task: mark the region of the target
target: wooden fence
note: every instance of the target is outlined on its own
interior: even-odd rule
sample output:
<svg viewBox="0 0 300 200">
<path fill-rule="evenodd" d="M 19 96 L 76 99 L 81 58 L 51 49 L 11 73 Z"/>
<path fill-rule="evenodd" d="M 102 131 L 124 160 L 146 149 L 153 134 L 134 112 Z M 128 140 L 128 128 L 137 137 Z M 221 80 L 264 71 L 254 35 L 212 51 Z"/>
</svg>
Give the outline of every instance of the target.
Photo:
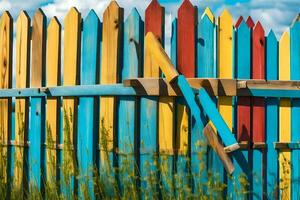
<svg viewBox="0 0 300 200">
<path fill-rule="evenodd" d="M 158 167 L 160 171 L 157 184 L 163 185 L 171 196 L 185 184 L 188 188 L 183 194 L 202 192 L 217 199 L 220 194 L 231 199 L 250 198 L 258 199 L 267 198 L 298 199 L 300 195 L 299 147 L 300 133 L 300 102 L 296 79 L 300 81 L 300 22 L 294 20 L 289 32 L 284 32 L 278 42 L 272 30 L 267 35 L 259 21 L 255 23 L 249 16 L 245 21 L 241 16 L 235 24 L 230 13 L 225 9 L 217 19 L 207 7 L 202 15 L 188 0 L 183 1 L 172 24 L 171 59 L 176 69 L 197 87 L 201 86 L 212 90 L 210 94 L 227 125 L 239 143 L 241 154 L 230 153 L 235 169 L 232 175 L 227 174 L 218 155 L 207 145 L 202 133 L 204 126 L 210 121 L 201 108 L 201 123 L 196 123 L 191 116 L 191 111 L 184 98 L 164 81 L 156 58 L 147 46 L 153 45 L 143 37 L 151 31 L 164 47 L 165 37 L 165 11 L 156 0 L 152 0 L 145 12 L 145 23 L 135 8 L 124 20 L 123 9 L 114 1 L 105 9 L 102 23 L 92 9 L 84 19 L 76 8 L 71 8 L 64 20 L 63 27 L 55 17 L 51 18 L 47 26 L 47 19 L 42 10 L 37 10 L 32 19 L 23 10 L 16 21 L 16 44 L 13 48 L 13 20 L 8 11 L 3 13 L 0 22 L 0 94 L 1 160 L 2 180 L 7 183 L 11 182 L 15 187 L 29 189 L 36 187 L 41 190 L 45 190 L 44 182 L 56 184 L 60 180 L 66 180 L 58 185 L 62 193 L 83 195 L 82 185 L 86 185 L 91 197 L 96 189 L 93 177 L 104 177 L 108 173 L 119 180 L 118 188 L 122 191 L 130 173 L 140 178 L 131 184 L 143 187 L 142 196 L 159 194 L 159 187 L 150 188 L 149 179 L 156 178 Z M 250 94 L 242 95 L 238 90 L 244 84 L 251 89 L 251 82 L 235 81 L 235 79 L 258 79 L 270 81 L 281 80 L 276 84 L 254 81 Z M 214 184 L 221 190 L 208 191 L 209 186 Z M 127 164 L 130 172 L 123 173 L 121 168 Z M 114 187 L 107 187 L 108 193 L 115 194 Z M 179 179 L 169 180 L 175 174 L 179 175 Z M 233 82 L 226 86 L 226 81 L 231 78 Z M 13 64 L 13 52 L 17 54 Z M 17 88 L 11 88 L 14 81 Z"/>
</svg>

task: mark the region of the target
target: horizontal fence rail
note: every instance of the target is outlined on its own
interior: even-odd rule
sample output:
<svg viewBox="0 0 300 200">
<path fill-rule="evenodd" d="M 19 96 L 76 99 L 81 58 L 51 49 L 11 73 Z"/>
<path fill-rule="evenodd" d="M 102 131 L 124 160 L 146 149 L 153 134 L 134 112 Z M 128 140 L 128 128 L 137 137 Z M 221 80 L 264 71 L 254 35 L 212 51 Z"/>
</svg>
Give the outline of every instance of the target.
<svg viewBox="0 0 300 200">
<path fill-rule="evenodd" d="M 17 19 L 13 19 L 8 11 L 3 12 L 0 22 L 0 193 L 6 199 L 19 197 L 30 198 L 36 191 L 44 198 L 60 197 L 86 199 L 118 198 L 149 199 L 187 199 L 191 198 L 226 199 L 298 199 L 300 195 L 299 187 L 300 111 L 300 25 L 298 15 L 288 31 L 284 32 L 278 41 L 272 29 L 267 35 L 262 24 L 249 17 L 245 20 L 241 15 L 235 23 L 229 11 L 225 10 L 217 18 L 208 7 L 202 12 L 188 0 L 184 0 L 171 24 L 170 57 L 165 50 L 165 9 L 156 0 L 152 0 L 142 16 L 134 7 L 127 17 L 116 1 L 111 1 L 104 12 L 102 22 L 93 9 L 84 17 L 75 7 L 71 8 L 62 22 L 55 17 L 48 20 L 42 10 L 38 9 L 31 19 L 25 11 L 21 11 Z"/>
</svg>

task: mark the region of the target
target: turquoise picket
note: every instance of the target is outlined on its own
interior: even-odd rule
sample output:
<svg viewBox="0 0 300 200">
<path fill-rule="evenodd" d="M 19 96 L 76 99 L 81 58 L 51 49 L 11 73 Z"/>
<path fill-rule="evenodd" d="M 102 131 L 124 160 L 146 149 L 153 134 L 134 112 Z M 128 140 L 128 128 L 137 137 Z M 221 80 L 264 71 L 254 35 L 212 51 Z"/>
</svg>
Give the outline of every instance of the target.
<svg viewBox="0 0 300 200">
<path fill-rule="evenodd" d="M 175 18 L 172 23 L 171 40 L 171 55 L 170 55 L 172 63 L 177 67 L 177 18 Z"/>
<path fill-rule="evenodd" d="M 249 28 L 243 18 L 236 28 L 235 35 L 235 60 L 236 72 L 235 74 L 237 79 L 250 79 L 251 60 L 251 33 Z M 235 167 L 235 170 L 232 176 L 228 181 L 228 195 L 234 199 L 245 198 L 245 195 L 248 188 L 244 186 L 240 183 L 241 178 L 245 178 L 249 183 L 250 177 L 250 171 L 244 171 L 242 167 L 239 165 L 238 161 L 233 158 L 233 162 Z M 246 139 L 241 135 L 246 134 L 250 137 L 250 132 L 244 133 L 237 133 L 237 139 L 240 143 L 240 139 Z M 241 151 L 246 160 L 248 161 L 248 149 Z M 240 100 L 249 102 L 249 107 L 250 105 L 250 99 L 243 97 L 243 100 L 238 98 L 237 103 Z M 236 123 L 240 123 L 238 116 Z M 248 117 L 250 123 L 250 112 Z M 238 132 L 242 130 L 236 129 Z M 250 111 L 250 106 L 248 110 Z M 245 170 L 249 168 L 244 168 Z"/>
<path fill-rule="evenodd" d="M 93 178 L 94 164 L 96 160 L 97 143 L 98 133 L 97 110 L 96 103 L 97 101 L 95 97 L 79 97 L 78 118 L 78 129 L 77 142 L 78 140 L 77 148 L 78 164 L 79 168 L 80 176 L 78 180 L 79 186 L 79 197 L 83 199 L 83 192 L 88 191 L 89 196 L 91 199 L 95 199 L 94 193 Z M 98 80 L 99 80 L 97 74 L 99 67 L 100 44 L 99 39 L 101 29 L 99 19 L 93 9 L 88 14 L 84 20 L 83 25 L 82 54 L 80 78 L 80 85 L 90 85 L 97 84 Z"/>
<path fill-rule="evenodd" d="M 214 61 L 215 59 L 215 25 L 208 16 L 204 13 L 201 17 L 198 22 L 198 29 L 197 52 L 197 78 L 216 78 L 216 66 Z M 217 176 L 224 176 L 224 169 L 220 168 L 221 162 L 218 156 L 214 152 L 213 150 L 209 148 L 207 155 L 208 168 L 211 172 Z M 205 123 L 207 122 L 202 122 Z"/>
<path fill-rule="evenodd" d="M 291 55 L 290 59 L 291 67 L 291 80 L 300 80 L 300 27 L 300 23 L 296 20 L 290 29 L 290 41 L 291 39 L 290 47 L 290 51 Z M 291 175 L 291 199 L 300 199 L 300 182 L 299 184 L 300 176 L 300 149 L 293 149 L 291 155 L 291 164 L 292 168 Z M 300 99 L 292 99 L 291 118 L 291 142 L 299 142 L 300 140 Z"/>
<path fill-rule="evenodd" d="M 28 152 L 29 186 L 33 188 L 42 189 L 42 180 L 43 174 L 41 173 L 45 171 L 45 153 L 43 145 L 45 141 L 45 98 L 36 97 L 32 97 L 30 100 L 31 107 L 29 116 L 30 120 L 29 129 L 29 133 L 28 137 L 30 142 L 30 146 Z M 40 8 L 38 9 L 35 14 L 33 18 L 32 35 L 32 48 L 31 79 L 31 87 L 40 87 L 45 86 L 45 73 L 46 51 L 46 27 L 47 19 L 45 15 Z"/>
<path fill-rule="evenodd" d="M 199 20 L 198 29 L 197 56 L 197 77 L 200 78 L 216 78 L 216 68 L 214 60 L 215 60 L 215 29 L 215 25 L 205 13 Z"/>
<path fill-rule="evenodd" d="M 278 142 L 278 133 L 279 129 L 278 124 L 278 104 L 279 102 L 277 98 L 267 98 L 266 101 L 266 141 L 267 145 L 266 162 L 266 172 L 267 170 L 266 179 L 266 190 L 267 195 L 270 199 L 274 199 L 278 198 L 278 184 L 279 184 L 278 180 L 279 176 L 278 167 L 278 153 L 274 146 L 274 142 Z M 275 35 L 273 31 L 271 30 L 266 38 L 266 80 L 278 80 L 278 42 Z"/>
<path fill-rule="evenodd" d="M 118 114 L 118 146 L 119 176 L 121 193 L 126 196 L 126 193 L 130 193 L 129 188 L 124 188 L 123 185 L 136 185 L 136 181 L 134 176 L 136 175 L 136 166 L 137 161 L 135 158 L 137 151 L 137 145 L 136 147 L 138 136 L 137 125 L 137 97 L 129 96 L 119 98 Z M 124 40 L 123 57 L 123 66 L 120 73 L 121 77 L 121 81 L 131 78 L 135 78 L 139 77 L 142 67 L 143 51 L 142 46 L 144 34 L 143 33 L 143 24 L 140 16 L 137 9 L 133 8 L 130 14 L 127 18 L 124 23 L 124 35 L 123 42 Z"/>
</svg>

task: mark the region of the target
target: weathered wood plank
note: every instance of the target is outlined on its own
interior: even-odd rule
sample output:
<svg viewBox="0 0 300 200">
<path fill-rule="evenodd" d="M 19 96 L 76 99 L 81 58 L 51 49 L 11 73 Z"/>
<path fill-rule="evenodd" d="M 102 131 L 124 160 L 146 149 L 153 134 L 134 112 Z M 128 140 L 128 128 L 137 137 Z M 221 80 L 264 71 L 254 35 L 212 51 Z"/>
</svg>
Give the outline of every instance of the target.
<svg viewBox="0 0 300 200">
<path fill-rule="evenodd" d="M 45 98 L 31 97 L 30 122 L 30 126 L 29 139 L 30 143 L 29 154 L 29 183 L 31 187 L 35 187 L 41 190 L 42 184 L 42 173 L 44 170 L 44 152 L 41 147 L 45 136 Z M 46 46 L 46 25 L 47 21 L 46 17 L 41 9 L 38 9 L 35 13 L 32 23 L 32 48 L 31 87 L 38 87 L 45 86 L 45 78 Z"/>
<path fill-rule="evenodd" d="M 119 7 L 116 1 L 112 1 L 105 11 L 103 15 L 103 19 L 102 58 L 100 78 L 100 83 L 103 84 L 118 83 L 118 74 L 120 66 L 120 44 L 122 31 L 123 15 L 123 9 Z M 113 151 L 115 142 L 116 134 L 115 125 L 116 97 L 104 97 L 100 99 L 100 128 L 99 137 L 100 144 L 104 144 L 104 140 L 107 139 L 107 147 L 102 146 L 100 153 L 101 162 L 101 166 L 107 168 L 109 163 L 113 167 Z M 109 151 L 109 159 L 106 155 L 107 151 Z M 104 137 L 106 133 L 107 137 Z"/>
<path fill-rule="evenodd" d="M 202 191 L 201 178 L 204 183 L 204 177 L 200 177 L 199 170 L 201 170 L 201 174 L 206 175 L 206 169 L 202 168 L 206 165 L 206 157 L 201 156 L 201 162 L 203 158 L 203 163 L 199 163 L 199 152 L 200 148 L 198 144 L 200 145 L 199 138 L 203 138 L 202 131 L 203 127 L 195 125 L 193 122 L 189 108 L 185 105 L 185 101 L 179 102 L 178 100 L 177 107 L 177 123 L 180 128 L 176 132 L 180 145 L 178 149 L 182 153 L 178 155 L 177 168 L 177 172 L 181 177 L 182 180 L 178 180 L 179 184 L 181 181 L 183 185 L 178 185 L 175 187 L 191 187 L 193 191 Z M 177 68 L 178 72 L 189 78 L 194 78 L 196 75 L 197 58 L 196 49 L 197 26 L 198 16 L 197 7 L 194 7 L 189 0 L 185 0 L 179 8 L 178 13 L 177 37 L 178 53 Z M 189 186 L 188 171 L 191 170 L 193 184 Z M 189 162 L 189 150 L 191 153 L 191 157 Z M 190 170 L 189 168 L 190 163 Z"/>
<path fill-rule="evenodd" d="M 237 68 L 236 69 L 236 75 L 237 79 L 250 79 L 251 71 L 251 31 L 242 17 L 241 16 L 235 26 L 236 30 L 235 35 L 235 46 L 236 58 L 235 60 Z M 236 135 L 238 142 L 250 142 L 250 136 L 251 126 L 250 122 L 251 114 L 251 106 L 250 108 L 251 99 L 248 97 L 237 97 L 237 131 Z M 246 198 L 249 188 L 247 184 L 244 184 L 250 182 L 251 171 L 243 171 L 243 169 L 248 169 L 241 166 L 239 166 L 237 160 L 234 160 L 235 167 L 236 169 L 233 175 L 232 180 L 229 185 L 230 185 L 229 189 L 231 193 L 233 199 Z M 248 149 L 241 151 L 248 162 Z"/>
<path fill-rule="evenodd" d="M 47 29 L 47 39 L 46 62 L 46 87 L 59 86 L 61 83 L 60 70 L 61 72 L 61 26 L 59 22 L 56 17 L 51 19 Z M 59 144 L 60 122 L 60 100 L 57 98 L 47 98 L 46 103 L 46 136 L 45 140 L 47 145 L 52 145 Z M 46 180 L 50 187 L 55 187 L 58 175 L 57 173 L 58 169 L 57 161 L 57 155 L 58 153 L 56 149 L 46 148 Z"/>
<path fill-rule="evenodd" d="M 267 98 L 266 101 L 266 141 L 268 148 L 266 156 L 266 168 L 267 172 L 266 177 L 266 186 L 267 184 L 266 192 L 267 196 L 277 199 L 278 197 L 278 151 L 274 148 L 273 143 L 278 141 L 278 98 Z M 267 80 L 278 80 L 278 44 L 277 39 L 273 31 L 270 31 L 266 39 L 267 44 L 266 45 L 266 68 L 267 72 L 266 77 Z"/>
<path fill-rule="evenodd" d="M 290 150 L 281 150 L 279 153 L 279 161 L 280 165 L 279 170 L 279 174 L 280 180 L 279 184 L 280 190 L 280 197 L 283 199 L 290 199 L 291 197 L 291 154 Z M 279 116 L 279 142 L 291 142 L 291 101 L 288 99 L 280 99 Z M 290 37 L 288 32 L 284 32 L 279 42 L 279 80 L 290 80 L 291 75 L 290 72 Z"/>
<path fill-rule="evenodd" d="M 79 97 L 78 119 L 80 122 L 78 125 L 78 132 L 77 139 L 78 143 L 77 148 L 78 163 L 80 176 L 79 180 L 79 198 L 87 198 L 88 197 L 95 200 L 93 174 L 95 165 L 97 148 L 96 137 L 97 137 L 98 127 L 96 103 L 96 98 L 92 97 Z M 99 79 L 99 74 L 96 74 L 99 70 L 100 40 L 99 42 L 101 28 L 99 19 L 94 10 L 91 10 L 85 18 L 83 22 L 82 50 L 81 54 L 80 83 L 82 85 L 94 85 L 98 83 Z"/>
<path fill-rule="evenodd" d="M 203 130 L 203 132 L 209 144 L 217 154 L 221 160 L 225 169 L 226 170 L 228 174 L 232 174 L 235 168 L 230 158 L 224 150 L 224 147 L 220 142 L 211 124 L 207 124 Z"/>
<path fill-rule="evenodd" d="M 29 35 L 30 23 L 30 19 L 25 11 L 21 11 L 21 12 L 17 20 L 16 46 L 16 88 L 24 88 L 29 87 L 29 77 L 30 65 L 29 67 L 30 59 L 30 39 Z M 26 142 L 28 134 L 28 98 L 23 99 L 16 99 L 15 108 L 16 121 L 15 122 L 15 142 Z M 26 177 L 24 167 L 25 163 L 24 162 L 25 156 L 24 151 L 24 147 L 15 147 L 14 166 L 14 185 L 18 188 L 24 188 L 27 182 L 23 179 Z"/>
<path fill-rule="evenodd" d="M 300 80 L 300 57 L 299 59 L 300 51 L 300 44 L 299 46 L 300 38 L 300 24 L 297 18 L 299 19 L 299 15 L 297 15 L 295 21 L 290 29 L 290 65 L 291 63 L 290 76 L 291 80 Z M 299 149 L 291 151 L 291 170 L 292 168 L 291 175 L 291 199 L 297 199 L 300 193 L 300 183 L 296 180 L 300 180 L 300 176 L 299 163 L 300 153 Z M 300 137 L 298 133 L 300 132 L 300 122 L 299 124 L 300 118 L 300 99 L 292 99 L 291 104 L 292 105 L 291 112 L 291 141 L 296 142 L 300 141 Z"/>
<path fill-rule="evenodd" d="M 155 155 L 158 151 L 158 141 L 159 127 L 158 120 L 159 114 L 158 97 L 145 97 L 141 98 L 140 133 L 140 165 L 139 167 L 141 175 L 141 187 L 143 190 L 142 194 L 143 198 L 145 198 L 157 195 L 157 190 L 151 191 L 149 185 L 154 185 L 158 184 L 157 176 L 157 165 L 158 161 Z M 164 14 L 165 16 L 164 8 L 160 6 L 157 0 L 152 0 L 145 12 L 145 43 L 144 62 L 143 77 L 159 77 L 161 74 L 157 62 L 158 60 L 148 47 L 151 46 L 147 40 L 149 35 L 159 40 L 162 45 L 164 41 Z M 150 177 L 155 183 L 150 183 Z M 164 75 L 168 78 L 168 73 Z"/>
<path fill-rule="evenodd" d="M 5 11 L 2 15 L 0 21 L 0 70 L 1 74 L 0 79 L 0 88 L 3 89 L 12 88 L 12 60 L 13 54 L 12 56 L 13 32 L 13 20 L 9 12 Z M 12 110 L 11 105 L 11 97 L 6 99 L 1 99 L 0 102 L 0 143 L 7 143 L 11 135 L 11 114 Z M 9 169 L 7 168 L 8 164 L 8 147 L 1 147 L 0 152 L 0 167 L 2 170 L 3 174 L 0 175 L 0 178 L 6 183 L 8 180 L 7 173 Z"/>
<path fill-rule="evenodd" d="M 129 97 L 119 97 L 118 116 L 119 120 L 118 121 L 118 158 L 120 171 L 119 175 L 121 194 L 125 197 L 130 197 L 136 195 L 131 189 L 131 187 L 125 187 L 126 185 L 131 184 L 136 186 L 136 179 L 133 177 L 137 175 L 137 149 L 139 140 L 137 119 L 138 113 L 138 97 L 127 96 Z M 124 23 L 124 30 L 123 65 L 120 73 L 122 81 L 128 78 L 140 77 L 142 69 L 143 47 L 143 41 L 144 37 L 143 28 L 143 23 L 139 14 L 136 8 L 133 8 Z"/>
<path fill-rule="evenodd" d="M 227 10 L 224 10 L 218 19 L 218 45 L 217 50 L 218 66 L 218 77 L 221 78 L 229 78 L 229 79 L 233 78 L 233 26 L 233 22 L 232 18 L 230 14 Z M 233 127 L 233 119 L 232 112 L 233 114 L 232 101 L 232 97 L 220 97 L 218 100 L 218 105 L 219 111 L 230 129 L 231 131 Z M 220 178 L 221 182 L 224 182 L 224 174 L 223 170 L 220 174 Z"/>
<path fill-rule="evenodd" d="M 253 28 L 252 39 L 252 79 L 265 79 L 265 35 L 264 30 L 259 21 Z M 265 103 L 263 98 L 252 98 L 252 125 L 251 129 L 253 134 L 252 137 L 252 142 L 265 142 Z M 253 163 L 253 183 L 252 181 L 254 195 L 257 195 L 258 198 L 263 198 L 264 193 L 265 189 L 264 182 L 264 169 L 265 171 L 264 164 L 264 151 L 255 149 L 253 151 L 253 160 L 257 160 L 258 162 Z"/>
<path fill-rule="evenodd" d="M 78 98 L 63 98 L 63 143 L 66 147 L 63 152 L 62 163 L 62 189 L 64 194 L 69 196 L 73 195 L 75 184 L 74 179 L 76 163 L 74 150 L 67 150 L 76 142 L 77 128 L 77 110 Z M 74 6 L 70 10 L 64 20 L 64 70 L 63 85 L 68 86 L 77 85 L 79 80 L 80 53 L 81 29 L 81 15 Z"/>
</svg>

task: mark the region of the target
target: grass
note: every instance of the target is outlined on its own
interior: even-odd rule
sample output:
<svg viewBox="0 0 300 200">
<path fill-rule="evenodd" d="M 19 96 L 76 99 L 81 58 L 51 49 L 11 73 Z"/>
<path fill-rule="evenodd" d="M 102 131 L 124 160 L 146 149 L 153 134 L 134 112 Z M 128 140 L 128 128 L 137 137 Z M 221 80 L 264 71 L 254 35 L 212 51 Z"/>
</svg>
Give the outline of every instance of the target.
<svg viewBox="0 0 300 200">
<path fill-rule="evenodd" d="M 191 173 L 191 161 L 188 153 L 176 156 L 165 154 L 148 154 L 148 160 L 142 164 L 142 171 L 139 170 L 139 164 L 134 158 L 134 153 L 132 145 L 128 144 L 125 145 L 129 151 L 113 153 L 108 148 L 108 135 L 109 131 L 103 125 L 103 120 L 101 120 L 100 144 L 103 157 L 99 171 L 96 163 L 89 167 L 89 173 L 93 174 L 92 181 L 88 174 L 80 174 L 73 145 L 71 130 L 73 116 L 72 112 L 68 112 L 64 108 L 64 146 L 62 151 L 63 159 L 59 167 L 55 158 L 51 157 L 47 163 L 52 170 L 58 168 L 62 173 L 59 179 L 51 177 L 47 182 L 43 176 L 42 190 L 39 190 L 35 185 L 30 185 L 28 190 L 21 187 L 16 187 L 10 179 L 6 180 L 6 173 L 5 152 L 5 146 L 1 146 L 0 174 L 0 199 L 20 199 L 20 194 L 24 194 L 27 199 L 65 199 L 75 199 L 82 198 L 91 200 L 93 196 L 98 199 L 139 199 L 142 197 L 146 199 L 220 199 L 228 186 L 221 181 L 220 175 L 206 169 L 201 161 L 207 153 L 206 151 L 198 151 L 197 156 L 200 165 L 198 171 Z M 234 182 L 234 194 L 227 194 L 228 196 L 234 195 L 240 199 L 247 199 L 249 184 L 245 175 L 241 173 Z M 51 129 L 47 124 L 47 142 L 50 147 L 56 144 L 52 137 Z M 205 149 L 205 142 L 197 142 L 197 149 Z M 111 158 L 118 159 L 119 166 L 114 163 Z M 93 192 L 89 191 L 92 182 Z M 207 178 L 205 182 L 201 181 L 203 177 Z M 233 177 L 227 177 L 228 180 L 232 181 Z M 283 192 L 287 188 L 282 188 Z M 288 163 L 283 165 L 287 167 Z M 145 176 L 144 172 L 147 172 Z"/>
</svg>

